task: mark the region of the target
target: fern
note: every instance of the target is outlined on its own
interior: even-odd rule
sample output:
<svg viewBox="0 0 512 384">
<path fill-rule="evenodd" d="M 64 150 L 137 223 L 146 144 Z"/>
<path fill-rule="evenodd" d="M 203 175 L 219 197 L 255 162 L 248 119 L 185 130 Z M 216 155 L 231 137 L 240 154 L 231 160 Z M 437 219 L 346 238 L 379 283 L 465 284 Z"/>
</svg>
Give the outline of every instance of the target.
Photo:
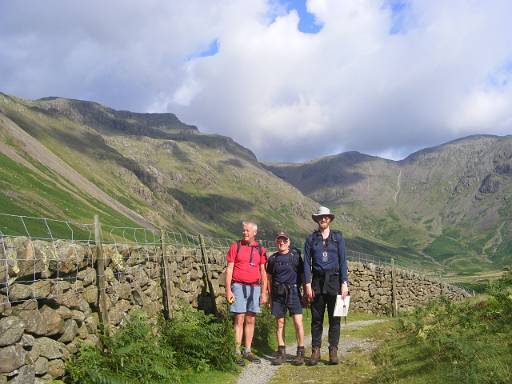
<svg viewBox="0 0 512 384">
<path fill-rule="evenodd" d="M 221 370 L 234 370 L 233 357 L 234 338 L 231 323 L 226 319 L 217 319 L 211 315 L 206 315 L 204 312 L 195 310 L 188 306 L 182 305 L 180 309 L 172 320 L 164 324 L 162 328 L 162 336 L 166 343 L 172 347 L 176 352 L 176 359 L 178 366 L 182 369 L 194 369 L 198 371 L 203 371 L 213 368 Z"/>
<path fill-rule="evenodd" d="M 170 346 L 163 344 L 150 325 L 142 312 L 135 311 L 131 315 L 126 324 L 112 336 L 102 338 L 104 345 L 103 351 L 94 347 L 83 345 L 76 357 L 72 359 L 68 365 L 69 378 L 71 383 L 97 384 L 138 383 L 164 383 L 180 381 L 180 375 L 176 368 L 174 352 Z"/>
</svg>

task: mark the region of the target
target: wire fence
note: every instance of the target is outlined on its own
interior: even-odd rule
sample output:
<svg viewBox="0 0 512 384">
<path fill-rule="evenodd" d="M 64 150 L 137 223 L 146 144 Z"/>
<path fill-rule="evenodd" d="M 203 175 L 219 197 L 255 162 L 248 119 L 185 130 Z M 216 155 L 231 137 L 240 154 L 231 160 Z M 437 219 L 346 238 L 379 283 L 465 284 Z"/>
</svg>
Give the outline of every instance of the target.
<svg viewBox="0 0 512 384">
<path fill-rule="evenodd" d="M 56 299 L 68 296 L 70 292 L 83 292 L 84 287 L 91 279 L 95 279 L 94 265 L 97 258 L 96 251 L 95 224 L 86 224 L 41 217 L 33 217 L 0 213 L 0 294 L 0 308 L 3 304 L 50 296 Z M 206 273 L 212 269 L 218 271 L 226 266 L 225 255 L 229 246 L 237 239 L 219 238 L 162 230 L 156 230 L 140 227 L 131 227 L 102 224 L 100 234 L 104 252 L 102 260 L 112 266 L 111 270 L 117 279 L 123 279 L 127 273 L 135 274 L 142 278 L 146 275 L 155 278 L 160 272 L 160 262 L 163 246 L 197 250 L 183 258 L 184 252 L 176 252 L 175 260 L 183 270 L 190 270 L 198 263 L 203 263 Z M 372 255 L 348 249 L 346 253 L 349 261 L 373 264 L 380 267 L 391 266 L 391 258 Z M 270 253 L 276 250 L 274 240 L 261 240 L 260 242 Z M 401 267 L 403 271 L 419 274 L 420 272 Z M 129 248 L 135 246 L 140 251 L 130 253 Z M 24 254 L 20 254 L 20 245 L 24 246 Z M 21 244 L 24 239 L 29 240 Z"/>
<path fill-rule="evenodd" d="M 42 240 L 47 241 L 68 240 L 74 242 L 90 244 L 95 242 L 94 223 L 80 223 L 43 217 L 35 217 L 0 213 L 0 237 L 26 237 L 32 240 Z M 180 247 L 199 248 L 202 240 L 204 248 L 226 250 L 237 239 L 231 238 L 219 238 L 166 230 L 158 230 L 141 227 L 118 226 L 107 224 L 101 224 L 101 241 L 105 244 L 157 245 L 161 244 L 163 235 L 164 244 Z M 347 248 L 346 254 L 349 261 L 372 263 L 379 266 L 391 266 L 391 257 L 379 256 L 369 254 Z M 276 246 L 274 240 L 257 240 L 270 252 L 276 251 Z M 411 269 L 406 265 L 402 264 L 401 269 Z M 401 264 L 399 260 L 394 260 L 397 265 Z"/>
</svg>

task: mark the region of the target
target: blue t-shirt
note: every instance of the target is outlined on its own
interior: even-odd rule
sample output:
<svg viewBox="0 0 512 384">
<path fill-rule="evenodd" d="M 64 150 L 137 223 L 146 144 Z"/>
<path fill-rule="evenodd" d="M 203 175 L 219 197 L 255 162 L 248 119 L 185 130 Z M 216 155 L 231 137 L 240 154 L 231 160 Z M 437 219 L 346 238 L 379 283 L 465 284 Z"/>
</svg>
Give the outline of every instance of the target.
<svg viewBox="0 0 512 384">
<path fill-rule="evenodd" d="M 284 254 L 277 252 L 271 255 L 268 259 L 266 267 L 267 273 L 271 275 L 274 282 L 285 284 L 301 284 L 301 274 L 304 268 L 302 259 L 298 253 L 294 251 L 289 251 L 288 253 Z"/>
</svg>

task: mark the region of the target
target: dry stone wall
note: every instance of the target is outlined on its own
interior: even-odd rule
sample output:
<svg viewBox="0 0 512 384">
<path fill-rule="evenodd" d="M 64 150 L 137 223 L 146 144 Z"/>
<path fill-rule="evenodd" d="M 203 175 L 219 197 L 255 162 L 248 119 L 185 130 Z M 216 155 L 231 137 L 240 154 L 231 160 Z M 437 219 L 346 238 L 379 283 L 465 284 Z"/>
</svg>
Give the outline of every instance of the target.
<svg viewBox="0 0 512 384">
<path fill-rule="evenodd" d="M 397 268 L 393 271 L 392 266 L 381 266 L 371 263 L 349 262 L 349 273 L 351 297 L 350 309 L 372 313 L 390 315 L 393 311 L 393 273 L 396 296 L 396 307 L 399 312 L 409 311 L 420 305 L 440 296 L 445 296 L 453 300 L 459 300 L 469 296 L 468 292 L 458 287 L 422 275 L 416 272 Z"/>
<path fill-rule="evenodd" d="M 20 238 L 0 238 L 0 383 L 44 383 L 64 376 L 66 358 L 78 350 L 80 343 L 99 344 L 99 323 L 105 317 L 111 328 L 119 327 L 132 310 L 141 309 L 151 317 L 167 312 L 162 246 L 158 244 L 141 246 L 135 245 L 103 245 L 104 272 L 106 313 L 100 313 L 100 296 L 96 258 L 96 249 L 93 244 L 64 241 L 46 242 Z M 212 311 L 226 311 L 224 276 L 226 249 L 205 249 L 205 255 L 198 249 L 164 245 L 165 253 L 168 263 L 170 312 L 177 310 L 181 302 Z M 391 269 L 353 262 L 349 264 L 352 300 L 351 308 L 376 313 L 389 313 L 392 303 Z M 408 309 L 442 294 L 455 298 L 463 297 L 465 293 L 453 287 L 431 281 L 409 272 L 397 271 L 395 279 L 399 309 Z"/>
</svg>

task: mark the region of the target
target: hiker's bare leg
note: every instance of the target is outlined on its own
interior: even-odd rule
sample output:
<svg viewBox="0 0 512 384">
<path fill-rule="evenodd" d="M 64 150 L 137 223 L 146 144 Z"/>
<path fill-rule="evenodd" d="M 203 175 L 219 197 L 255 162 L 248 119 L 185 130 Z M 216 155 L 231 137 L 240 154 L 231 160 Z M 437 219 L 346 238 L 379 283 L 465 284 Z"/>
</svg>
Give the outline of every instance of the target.
<svg viewBox="0 0 512 384">
<path fill-rule="evenodd" d="M 285 344 L 284 336 L 285 318 L 276 318 L 276 334 L 277 338 L 278 346 L 284 346 Z"/>
<path fill-rule="evenodd" d="M 254 333 L 255 323 L 255 314 L 251 312 L 247 312 L 245 315 L 244 336 L 244 345 L 247 349 L 251 347 Z"/>
<path fill-rule="evenodd" d="M 303 319 L 303 315 L 301 314 L 296 314 L 292 316 L 294 324 L 296 334 L 297 344 L 299 346 L 304 346 L 304 336 Z"/>
<path fill-rule="evenodd" d="M 234 315 L 233 322 L 235 337 L 235 342 L 238 352 L 240 349 L 244 328 L 245 313 L 238 313 Z"/>
</svg>

